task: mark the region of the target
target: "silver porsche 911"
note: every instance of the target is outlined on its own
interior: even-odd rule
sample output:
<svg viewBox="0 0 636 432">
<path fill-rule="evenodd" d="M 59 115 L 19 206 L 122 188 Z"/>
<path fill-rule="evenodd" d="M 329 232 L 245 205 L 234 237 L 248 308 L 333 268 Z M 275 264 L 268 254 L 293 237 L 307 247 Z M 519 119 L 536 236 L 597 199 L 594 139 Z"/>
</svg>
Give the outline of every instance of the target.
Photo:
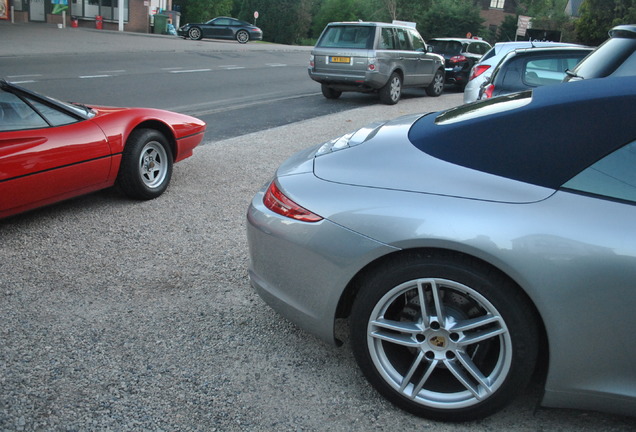
<svg viewBox="0 0 636 432">
<path fill-rule="evenodd" d="M 480 418 L 498 411 L 525 387 L 538 364 L 547 364 L 542 405 L 599 410 L 629 415 L 636 413 L 636 98 L 636 79 L 609 78 L 545 87 L 435 113 L 403 117 L 393 121 L 375 124 L 295 155 L 278 169 L 274 180 L 255 196 L 249 208 L 247 230 L 251 257 L 250 282 L 269 305 L 298 326 L 336 344 L 335 319 L 349 317 L 350 342 L 358 364 L 370 382 L 382 395 L 407 411 L 436 420 L 461 421 Z"/>
</svg>

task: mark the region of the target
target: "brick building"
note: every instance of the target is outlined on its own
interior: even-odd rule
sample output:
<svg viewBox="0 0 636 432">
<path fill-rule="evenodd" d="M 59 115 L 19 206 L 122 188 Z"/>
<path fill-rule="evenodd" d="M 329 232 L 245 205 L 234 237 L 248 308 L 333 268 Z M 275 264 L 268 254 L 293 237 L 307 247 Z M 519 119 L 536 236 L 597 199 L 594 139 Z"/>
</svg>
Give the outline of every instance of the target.
<svg viewBox="0 0 636 432">
<path fill-rule="evenodd" d="M 38 22 L 56 24 L 61 24 L 65 15 L 67 26 L 76 25 L 80 27 L 98 27 L 98 17 L 101 17 L 102 28 L 109 30 L 119 30 L 119 4 L 123 2 L 123 31 L 149 33 L 152 29 L 152 16 L 159 11 L 172 9 L 172 0 L 9 0 L 9 5 L 13 14 L 12 19 L 16 22 Z"/>
<path fill-rule="evenodd" d="M 518 4 L 517 0 L 476 0 L 476 3 L 481 3 L 481 11 L 480 15 L 484 18 L 484 26 L 490 30 L 495 32 L 507 16 L 517 17 Z"/>
</svg>

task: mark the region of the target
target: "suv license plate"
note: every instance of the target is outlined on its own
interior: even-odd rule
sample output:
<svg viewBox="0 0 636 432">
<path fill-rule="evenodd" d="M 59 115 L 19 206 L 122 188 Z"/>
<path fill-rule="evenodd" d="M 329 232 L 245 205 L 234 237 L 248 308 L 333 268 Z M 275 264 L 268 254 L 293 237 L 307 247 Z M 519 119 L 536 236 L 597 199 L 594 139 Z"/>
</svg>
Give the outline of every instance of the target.
<svg viewBox="0 0 636 432">
<path fill-rule="evenodd" d="M 331 56 L 330 59 L 331 63 L 349 63 L 351 62 L 351 58 L 349 57 L 337 57 Z"/>
</svg>

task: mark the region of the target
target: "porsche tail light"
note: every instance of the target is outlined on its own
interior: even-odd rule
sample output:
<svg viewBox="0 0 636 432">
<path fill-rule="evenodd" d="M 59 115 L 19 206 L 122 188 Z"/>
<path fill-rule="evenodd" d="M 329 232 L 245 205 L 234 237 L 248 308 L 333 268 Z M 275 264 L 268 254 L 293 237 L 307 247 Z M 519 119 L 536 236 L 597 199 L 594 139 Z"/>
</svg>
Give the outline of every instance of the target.
<svg viewBox="0 0 636 432">
<path fill-rule="evenodd" d="M 297 204 L 282 193 L 274 181 L 273 181 L 268 188 L 263 199 L 264 205 L 273 212 L 292 219 L 305 222 L 317 222 L 324 219 Z"/>
<path fill-rule="evenodd" d="M 470 81 L 483 73 L 490 68 L 490 65 L 477 65 L 472 68 L 470 76 L 468 81 Z"/>
<path fill-rule="evenodd" d="M 459 63 L 467 61 L 467 59 L 465 56 L 461 55 L 457 55 L 450 58 L 449 61 L 451 63 Z"/>
</svg>

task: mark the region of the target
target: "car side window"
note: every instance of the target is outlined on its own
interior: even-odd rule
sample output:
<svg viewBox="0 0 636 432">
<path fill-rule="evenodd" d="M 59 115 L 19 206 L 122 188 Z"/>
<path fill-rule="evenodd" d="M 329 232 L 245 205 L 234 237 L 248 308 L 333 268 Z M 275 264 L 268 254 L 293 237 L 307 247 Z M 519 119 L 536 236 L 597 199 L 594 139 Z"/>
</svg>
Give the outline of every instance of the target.
<svg viewBox="0 0 636 432">
<path fill-rule="evenodd" d="M 409 37 L 405 29 L 396 29 L 398 41 L 399 49 L 402 50 L 410 50 L 411 48 L 409 42 Z"/>
<path fill-rule="evenodd" d="M 23 100 L 11 93 L 2 91 L 0 94 L 0 131 L 12 131 L 28 129 L 44 128 L 49 126 L 43 118 L 30 106 Z"/>
<path fill-rule="evenodd" d="M 216 19 L 218 20 L 214 20 L 212 24 L 217 25 L 223 26 L 232 24 L 231 23 L 230 20 L 226 19 Z"/>
<path fill-rule="evenodd" d="M 415 31 L 413 30 L 409 30 L 409 35 L 410 33 L 411 39 L 412 49 L 416 51 L 422 52 L 426 52 L 426 46 L 420 35 Z"/>
<path fill-rule="evenodd" d="M 533 86 L 554 84 L 561 83 L 563 79 L 566 75 L 565 70 L 572 68 L 584 57 L 585 53 L 573 54 L 568 57 L 535 59 L 529 61 L 525 63 L 525 67 L 523 73 L 523 80 L 525 84 Z"/>
<path fill-rule="evenodd" d="M 612 75 L 615 76 L 632 76 L 636 75 L 636 51 L 634 51 L 616 70 Z"/>
<path fill-rule="evenodd" d="M 379 49 L 391 50 L 395 50 L 395 45 L 394 32 L 392 28 L 382 28 L 380 40 L 379 45 Z"/>
<path fill-rule="evenodd" d="M 466 52 L 476 54 L 482 54 L 480 44 L 476 43 L 473 43 L 469 44 L 466 50 Z"/>
<path fill-rule="evenodd" d="M 601 196 L 616 199 L 628 201 L 636 203 L 636 142 L 633 142 L 617 150 L 600 160 L 577 175 L 564 184 L 563 187 L 569 189 Z"/>
<path fill-rule="evenodd" d="M 49 123 L 53 126 L 60 126 L 74 123 L 78 121 L 76 118 L 60 110 L 31 99 L 29 99 L 30 103 L 38 110 L 43 117 L 47 119 Z"/>
</svg>

